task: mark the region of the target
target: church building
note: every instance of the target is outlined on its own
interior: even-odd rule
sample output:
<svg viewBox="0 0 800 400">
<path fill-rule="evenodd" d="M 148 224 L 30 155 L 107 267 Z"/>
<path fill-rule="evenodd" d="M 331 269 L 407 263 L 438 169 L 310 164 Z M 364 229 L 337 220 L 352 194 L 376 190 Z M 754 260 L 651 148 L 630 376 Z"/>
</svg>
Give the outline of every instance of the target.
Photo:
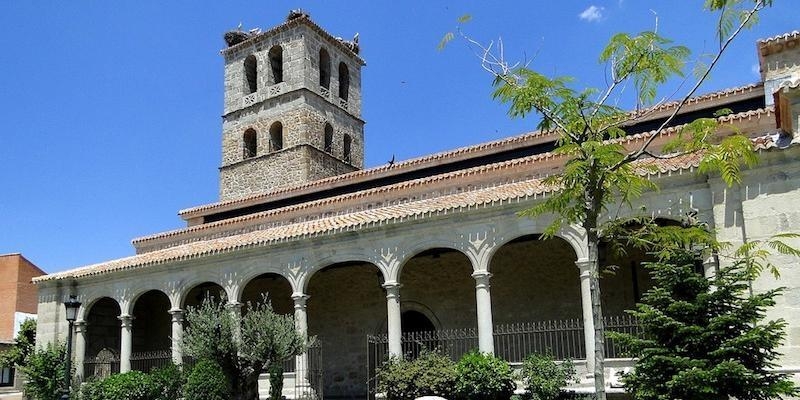
<svg viewBox="0 0 800 400">
<path fill-rule="evenodd" d="M 73 295 L 82 303 L 75 326 L 73 353 L 79 377 L 147 369 L 164 361 L 184 362 L 180 344 L 186 311 L 210 295 L 226 298 L 231 309 L 246 313 L 246 305 L 267 293 L 278 313 L 294 313 L 297 329 L 318 339 L 319 345 L 286 366 L 292 381 L 288 397 L 311 393 L 326 398 L 366 398 L 374 393 L 374 368 L 388 356 L 418 351 L 420 346 L 441 347 L 455 356 L 474 347 L 517 363 L 534 351 L 576 360 L 580 372 L 592 368 L 594 345 L 590 303 L 586 236 L 579 226 L 566 226 L 552 239 L 541 236 L 553 217 L 525 218 L 517 214 L 547 197 L 551 189 L 541 179 L 561 170 L 565 157 L 554 153 L 556 135 L 550 132 L 533 132 L 364 170 L 364 124 L 361 100 L 361 70 L 365 66 L 356 37 L 352 42 L 333 37 L 303 13 L 292 13 L 284 23 L 262 32 L 232 32 L 225 36 L 228 46 L 220 52 L 224 60 L 224 98 L 218 202 L 181 210 L 186 227 L 134 239 L 135 255 L 35 278 L 39 290 L 38 337 L 43 342 L 66 339 L 67 327 L 62 303 Z M 692 213 L 718 232 L 719 239 L 735 243 L 764 239 L 777 232 L 800 232 L 800 147 L 794 145 L 800 133 L 800 33 L 795 32 L 758 41 L 757 46 L 763 81 L 690 99 L 674 122 L 655 142 L 658 147 L 675 135 L 681 125 L 727 107 L 733 113 L 719 118 L 722 135 L 737 131 L 751 137 L 759 153 L 760 164 L 744 173 L 742 185 L 728 187 L 717 175 L 698 173 L 699 156 L 647 161 L 656 167 L 647 173 L 662 189 L 645 195 L 629 213 L 645 212 L 671 224 Z M 623 260 L 604 253 L 602 262 L 621 266 L 618 272 L 601 280 L 603 308 L 608 330 L 635 331 L 635 322 L 625 314 L 652 284 L 638 254 L 631 252 Z M 787 289 L 769 316 L 787 320 L 787 337 L 782 349 L 782 370 L 800 376 L 800 263 L 795 259 L 774 260 L 781 265 L 782 278 L 762 277 L 753 284 L 757 291 L 784 285 Z M 642 143 L 675 109 L 677 103 L 665 103 L 625 128 L 624 146 Z M 608 376 L 632 363 L 608 342 Z M 621 391 L 611 378 L 609 392 Z M 584 373 L 580 386 L 591 387 Z"/>
</svg>

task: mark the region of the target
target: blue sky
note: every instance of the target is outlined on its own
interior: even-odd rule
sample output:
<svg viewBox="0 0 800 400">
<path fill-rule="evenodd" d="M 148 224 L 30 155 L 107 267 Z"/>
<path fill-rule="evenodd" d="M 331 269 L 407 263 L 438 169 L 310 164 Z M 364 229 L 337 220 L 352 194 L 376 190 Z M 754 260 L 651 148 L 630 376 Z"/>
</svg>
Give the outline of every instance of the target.
<svg viewBox="0 0 800 400">
<path fill-rule="evenodd" d="M 454 41 L 442 52 L 436 48 L 444 33 L 455 28 L 457 17 L 468 13 L 474 18 L 465 29 L 481 42 L 503 38 L 507 58 L 531 60 L 531 66 L 547 73 L 576 76 L 578 86 L 601 86 L 605 80 L 596 56 L 610 36 L 617 31 L 639 32 L 654 27 L 657 14 L 660 33 L 692 48 L 696 54 L 713 49 L 713 18 L 701 10 L 701 1 L 596 0 L 430 1 L 202 1 L 58 2 L 9 0 L 0 3 L 0 167 L 0 254 L 20 252 L 48 273 L 134 254 L 130 239 L 182 226 L 177 210 L 217 200 L 222 104 L 222 33 L 237 26 L 267 28 L 283 21 L 289 9 L 302 8 L 333 35 L 348 38 L 359 31 L 362 54 L 368 65 L 363 70 L 363 116 L 366 121 L 366 166 L 382 165 L 394 155 L 400 160 L 530 131 L 536 120 L 509 120 L 504 106 L 491 100 L 491 78 L 463 42 Z M 800 28 L 792 1 L 779 0 L 774 8 L 763 13 L 759 26 L 741 37 L 701 93 L 757 82 L 755 40 Z"/>
</svg>

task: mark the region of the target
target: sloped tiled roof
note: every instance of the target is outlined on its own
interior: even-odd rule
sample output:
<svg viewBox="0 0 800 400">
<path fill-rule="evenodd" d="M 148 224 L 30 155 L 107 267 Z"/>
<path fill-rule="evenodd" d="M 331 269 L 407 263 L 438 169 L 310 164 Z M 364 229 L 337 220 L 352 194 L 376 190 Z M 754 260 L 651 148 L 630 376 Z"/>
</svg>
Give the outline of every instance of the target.
<svg viewBox="0 0 800 400">
<path fill-rule="evenodd" d="M 323 179 L 252 195 L 237 199 L 207 204 L 189 208 L 179 211 L 179 215 L 186 219 L 198 216 L 264 202 L 277 198 L 310 192 L 335 185 L 366 180 L 413 170 L 440 162 L 449 162 L 478 155 L 520 146 L 546 142 L 555 140 L 555 133 L 536 131 L 520 135 L 463 147 L 452 150 L 436 153 L 400 162 L 393 165 L 383 165 L 368 169 L 360 170 Z M 691 98 L 686 102 L 685 106 L 699 105 L 703 103 L 736 95 L 763 90 L 763 84 L 757 83 L 739 87 L 727 89 Z M 678 105 L 678 102 L 668 102 L 637 112 L 638 115 L 669 111 Z"/>
<path fill-rule="evenodd" d="M 555 188 L 546 186 L 541 179 L 530 179 L 476 190 L 463 192 L 407 203 L 390 205 L 383 207 L 323 218 L 230 236 L 196 242 L 88 266 L 59 273 L 36 278 L 35 282 L 61 279 L 80 278 L 180 261 L 189 260 L 283 242 L 292 241 L 342 232 L 366 229 L 374 226 L 454 213 L 464 210 L 523 200 L 551 192 Z M 700 154 L 691 154 L 667 160 L 641 160 L 642 165 L 656 165 L 655 169 L 640 169 L 650 174 L 674 172 L 693 169 L 698 166 L 701 158 Z"/>
</svg>

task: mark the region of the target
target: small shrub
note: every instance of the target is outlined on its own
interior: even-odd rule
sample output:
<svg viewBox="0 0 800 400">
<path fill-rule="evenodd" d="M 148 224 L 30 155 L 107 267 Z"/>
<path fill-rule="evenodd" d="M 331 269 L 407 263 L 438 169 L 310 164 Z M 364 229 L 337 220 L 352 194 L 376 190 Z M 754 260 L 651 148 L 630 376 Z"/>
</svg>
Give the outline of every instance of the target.
<svg viewBox="0 0 800 400">
<path fill-rule="evenodd" d="M 163 367 L 158 368 L 150 372 L 150 375 L 156 387 L 156 393 L 155 400 L 177 400 L 181 398 L 183 386 L 186 382 L 185 376 L 179 367 L 171 363 Z"/>
<path fill-rule="evenodd" d="M 511 397 L 515 388 L 511 367 L 506 361 L 487 353 L 474 351 L 464 355 L 455 366 L 456 374 L 455 390 L 458 398 L 468 400 L 506 400 Z"/>
<path fill-rule="evenodd" d="M 377 372 L 378 390 L 386 394 L 388 400 L 410 400 L 424 396 L 439 396 L 449 398 L 452 393 L 455 382 L 455 365 L 452 360 L 438 352 L 423 350 L 417 359 L 411 360 L 394 357 L 389 359 Z"/>
<path fill-rule="evenodd" d="M 531 354 L 524 360 L 522 370 L 522 378 L 526 389 L 533 400 L 561 400 L 573 397 L 563 389 L 568 383 L 577 382 L 575 375 L 575 369 L 571 360 L 566 360 L 561 363 L 556 363 L 552 356 L 539 354 Z"/>
<path fill-rule="evenodd" d="M 49 343 L 43 348 L 38 349 L 28 356 L 27 364 L 19 369 L 26 375 L 26 381 L 23 388 L 26 398 L 33 400 L 59 400 L 63 394 L 65 377 L 64 372 L 66 368 L 65 361 L 65 356 L 66 350 L 63 343 Z"/>
<path fill-rule="evenodd" d="M 157 388 L 153 380 L 148 374 L 138 371 L 132 371 L 124 373 L 112 375 L 101 381 L 102 400 L 154 400 L 157 393 Z"/>
<path fill-rule="evenodd" d="M 194 367 L 189 375 L 183 392 L 185 400 L 228 400 L 232 398 L 232 389 L 229 381 L 224 374 L 220 366 L 215 362 L 211 360 L 200 360 Z"/>
</svg>

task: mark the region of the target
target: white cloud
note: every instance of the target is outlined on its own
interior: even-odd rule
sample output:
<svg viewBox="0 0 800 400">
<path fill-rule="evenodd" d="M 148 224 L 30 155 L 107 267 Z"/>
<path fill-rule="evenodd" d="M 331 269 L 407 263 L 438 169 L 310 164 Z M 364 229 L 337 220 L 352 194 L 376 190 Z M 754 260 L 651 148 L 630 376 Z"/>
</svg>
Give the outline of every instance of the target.
<svg viewBox="0 0 800 400">
<path fill-rule="evenodd" d="M 603 17 L 604 7 L 599 7 L 592 5 L 579 14 L 579 19 L 589 22 L 594 22 L 602 19 Z"/>
<path fill-rule="evenodd" d="M 761 73 L 760 69 L 760 65 L 757 63 L 756 63 L 751 66 L 751 70 L 752 74 L 760 79 Z"/>
</svg>

